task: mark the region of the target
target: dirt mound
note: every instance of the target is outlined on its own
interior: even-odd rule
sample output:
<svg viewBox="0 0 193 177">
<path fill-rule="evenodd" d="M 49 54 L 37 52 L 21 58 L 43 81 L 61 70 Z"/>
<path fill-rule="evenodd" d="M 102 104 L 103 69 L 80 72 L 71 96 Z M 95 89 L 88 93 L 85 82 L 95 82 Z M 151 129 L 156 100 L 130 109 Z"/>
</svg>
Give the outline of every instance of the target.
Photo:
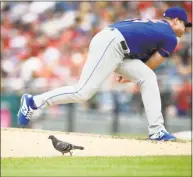
<svg viewBox="0 0 193 177">
<path fill-rule="evenodd" d="M 147 140 L 143 140 L 129 139 L 127 138 L 123 139 L 113 138 L 109 136 L 97 135 L 90 134 L 70 133 L 52 131 L 48 131 L 27 129 L 19 129 L 12 128 L 8 129 L 1 129 L 1 157 L 42 157 L 61 156 L 61 154 L 55 150 L 52 146 L 51 141 L 48 137 L 50 135 L 55 135 L 59 139 L 69 142 L 73 144 L 84 146 L 85 150 L 81 151 L 77 150 L 72 151 L 74 156 L 135 156 L 158 155 L 191 155 L 191 142 L 154 142 Z M 70 154 L 66 154 L 67 157 Z"/>
</svg>

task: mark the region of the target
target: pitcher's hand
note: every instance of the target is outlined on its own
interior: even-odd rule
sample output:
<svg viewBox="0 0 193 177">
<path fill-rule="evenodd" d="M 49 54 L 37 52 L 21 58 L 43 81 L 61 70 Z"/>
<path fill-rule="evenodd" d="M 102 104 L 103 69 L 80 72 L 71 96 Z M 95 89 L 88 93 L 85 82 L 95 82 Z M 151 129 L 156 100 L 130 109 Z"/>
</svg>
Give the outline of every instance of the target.
<svg viewBox="0 0 193 177">
<path fill-rule="evenodd" d="M 120 83 L 127 83 L 132 81 L 129 80 L 124 78 L 123 76 L 119 75 L 116 77 L 116 81 Z"/>
</svg>

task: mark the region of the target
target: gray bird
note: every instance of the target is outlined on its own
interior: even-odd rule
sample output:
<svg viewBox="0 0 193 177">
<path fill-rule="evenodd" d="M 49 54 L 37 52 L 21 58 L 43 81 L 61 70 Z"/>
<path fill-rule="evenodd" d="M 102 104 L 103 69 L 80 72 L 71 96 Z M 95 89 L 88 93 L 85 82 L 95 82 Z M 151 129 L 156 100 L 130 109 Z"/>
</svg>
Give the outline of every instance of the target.
<svg viewBox="0 0 193 177">
<path fill-rule="evenodd" d="M 71 150 L 77 149 L 82 150 L 84 150 L 84 147 L 80 146 L 73 145 L 67 142 L 63 142 L 63 141 L 57 139 L 55 136 L 51 135 L 47 138 L 52 140 L 52 143 L 55 149 L 62 153 L 64 156 L 64 153 L 70 153 L 70 156 L 72 156 L 72 154 Z"/>
</svg>

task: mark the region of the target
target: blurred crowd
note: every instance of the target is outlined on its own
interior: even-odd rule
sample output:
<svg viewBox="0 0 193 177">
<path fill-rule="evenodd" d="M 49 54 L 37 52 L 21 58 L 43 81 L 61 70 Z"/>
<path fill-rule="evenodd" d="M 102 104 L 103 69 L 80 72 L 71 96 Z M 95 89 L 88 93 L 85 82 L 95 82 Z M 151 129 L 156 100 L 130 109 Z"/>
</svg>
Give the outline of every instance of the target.
<svg viewBox="0 0 193 177">
<path fill-rule="evenodd" d="M 192 1 L 181 2 L 179 1 L 171 2 L 160 1 L 142 2 L 137 1 L 111 2 L 44 2 L 7 2 L 5 1 L 1 3 L 1 91 L 22 92 L 28 89 L 32 92 L 43 92 L 58 87 L 76 83 L 80 75 L 82 67 L 87 57 L 88 48 L 90 41 L 95 34 L 105 27 L 114 22 L 128 18 L 136 17 L 161 19 L 163 13 L 168 7 L 177 5 L 185 8 L 188 14 L 188 19 L 192 21 Z M 191 94 L 192 90 L 191 77 L 192 70 L 191 65 L 192 60 L 191 45 L 191 29 L 187 29 L 185 35 L 180 39 L 174 54 L 161 66 L 156 70 L 164 104 L 167 108 L 167 114 L 174 115 L 185 116 L 190 115 L 191 109 Z M 128 111 L 131 107 L 134 112 L 139 113 L 143 107 L 141 101 L 139 90 L 136 85 L 131 84 L 121 89 L 118 93 L 118 100 L 120 103 L 122 111 Z M 98 108 L 101 102 L 107 105 L 112 104 L 107 100 L 112 100 L 110 93 L 114 87 L 118 85 L 115 81 L 115 76 L 113 75 L 108 80 L 108 90 L 101 94 L 99 100 L 94 97 L 88 103 L 89 107 Z"/>
</svg>

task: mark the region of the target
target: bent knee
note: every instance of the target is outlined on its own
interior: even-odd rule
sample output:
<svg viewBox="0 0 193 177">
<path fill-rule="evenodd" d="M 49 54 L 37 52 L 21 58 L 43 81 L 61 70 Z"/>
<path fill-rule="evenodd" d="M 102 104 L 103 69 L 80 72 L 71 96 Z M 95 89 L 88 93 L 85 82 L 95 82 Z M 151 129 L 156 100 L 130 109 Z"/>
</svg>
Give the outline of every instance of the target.
<svg viewBox="0 0 193 177">
<path fill-rule="evenodd" d="M 148 81 L 152 81 L 157 80 L 157 77 L 154 71 L 150 69 L 145 73 L 144 74 L 142 79 L 144 82 L 144 80 Z"/>
<path fill-rule="evenodd" d="M 148 70 L 148 72 L 144 73 L 143 77 L 141 78 L 140 79 L 137 83 L 140 87 L 141 86 L 145 84 L 152 85 L 153 83 L 153 86 L 156 82 L 157 84 L 157 77 L 153 70 Z"/>
<path fill-rule="evenodd" d="M 85 102 L 89 100 L 91 97 L 92 99 L 92 96 L 96 93 L 97 89 L 90 87 L 92 88 L 85 87 L 83 86 L 82 88 L 80 84 L 78 84 L 75 86 L 76 92 L 74 95 L 78 103 L 79 102 Z"/>
<path fill-rule="evenodd" d="M 77 95 L 79 102 L 85 102 L 89 100 L 92 96 L 86 93 L 77 93 Z"/>
<path fill-rule="evenodd" d="M 78 102 L 85 102 L 89 100 L 94 94 L 94 92 L 92 90 L 88 91 L 87 91 L 83 89 L 78 91 L 77 91 L 75 95 L 76 98 Z"/>
</svg>

